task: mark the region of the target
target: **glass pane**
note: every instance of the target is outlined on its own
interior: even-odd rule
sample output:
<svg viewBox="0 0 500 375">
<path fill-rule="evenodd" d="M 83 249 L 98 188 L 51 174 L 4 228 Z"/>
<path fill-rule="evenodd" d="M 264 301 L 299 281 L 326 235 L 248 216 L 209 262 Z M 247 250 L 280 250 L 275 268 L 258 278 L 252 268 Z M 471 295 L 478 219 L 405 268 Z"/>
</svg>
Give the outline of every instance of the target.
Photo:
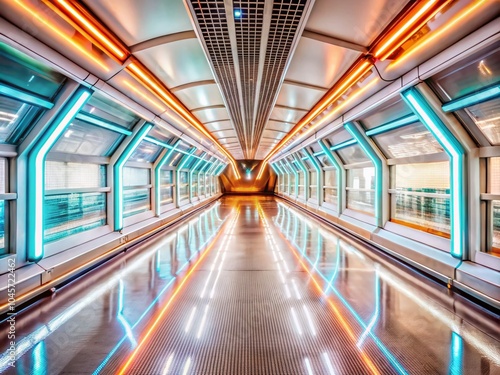
<svg viewBox="0 0 500 375">
<path fill-rule="evenodd" d="M 317 188 L 314 187 L 310 189 L 310 198 L 317 198 Z"/>
<path fill-rule="evenodd" d="M 303 198 L 305 195 L 305 191 L 303 186 L 299 186 L 298 193 L 299 196 Z"/>
<path fill-rule="evenodd" d="M 160 170 L 160 175 L 161 185 L 173 184 L 173 171 L 169 170 Z"/>
<path fill-rule="evenodd" d="M 139 117 L 137 115 L 120 104 L 99 93 L 92 94 L 92 96 L 82 110 L 82 111 L 89 115 L 126 128 L 130 129 L 139 121 Z"/>
<path fill-rule="evenodd" d="M 193 180 L 194 180 L 191 185 L 191 193 L 193 198 L 197 197 L 198 195 L 198 184 L 196 180 L 195 181 L 195 176 L 193 176 Z"/>
<path fill-rule="evenodd" d="M 38 61 L 19 51 L 3 43 L 0 43 L 0 81 L 25 91 L 32 93 L 49 100 L 53 98 L 66 79 L 64 75 L 54 71 L 42 64 Z"/>
<path fill-rule="evenodd" d="M 299 179 L 299 185 L 302 185 L 303 186 L 305 182 L 305 176 L 304 172 L 300 172 L 298 173 Z"/>
<path fill-rule="evenodd" d="M 162 149 L 162 147 L 147 141 L 142 141 L 131 156 L 129 160 L 131 161 L 144 162 L 148 162 L 152 163 L 156 160 Z"/>
<path fill-rule="evenodd" d="M 310 173 L 310 185 L 317 185 L 317 179 L 318 173 L 315 171 L 311 172 Z"/>
<path fill-rule="evenodd" d="M 150 169 L 146 168 L 142 168 L 124 167 L 123 170 L 123 183 L 124 187 L 133 186 L 142 186 L 150 184 Z"/>
<path fill-rule="evenodd" d="M 318 157 L 318 158 L 322 166 L 333 166 L 333 165 L 330 161 L 328 157 L 324 154 L 323 154 L 319 156 Z"/>
<path fill-rule="evenodd" d="M 326 170 L 328 171 L 324 171 L 324 186 L 331 187 L 335 187 L 337 184 L 336 174 L 336 170 Z"/>
<path fill-rule="evenodd" d="M 500 256 L 500 200 L 495 200 L 497 201 L 492 201 L 493 226 L 492 241 L 492 251 L 495 255 Z"/>
<path fill-rule="evenodd" d="M 0 142 L 7 143 L 17 144 L 22 141 L 21 136 L 27 134 L 34 124 L 37 117 L 42 111 L 41 109 L 24 103 L 20 101 L 4 96 L 0 95 Z"/>
<path fill-rule="evenodd" d="M 475 123 L 492 145 L 500 145 L 500 99 L 496 99 L 473 106 L 467 108 L 466 111 Z"/>
<path fill-rule="evenodd" d="M 45 241 L 54 241 L 81 232 L 95 228 L 106 224 L 106 193 L 77 193 L 75 194 L 66 194 L 46 196 L 44 204 L 45 210 L 44 220 L 45 226 Z"/>
<path fill-rule="evenodd" d="M 416 156 L 443 152 L 442 148 L 438 142 L 430 132 L 426 128 L 422 123 L 402 127 L 389 132 L 384 133 L 374 136 L 373 138 L 387 158 L 398 158 Z"/>
<path fill-rule="evenodd" d="M 336 188 L 325 188 L 324 191 L 324 202 L 336 205 L 338 201 L 336 200 L 338 199 L 337 190 Z"/>
<path fill-rule="evenodd" d="M 148 136 L 156 139 L 165 143 L 170 144 L 173 139 L 175 136 L 164 129 L 157 126 L 155 126 L 149 131 Z"/>
<path fill-rule="evenodd" d="M 180 172 L 179 175 L 179 184 L 188 184 L 188 173 L 186 172 Z"/>
<path fill-rule="evenodd" d="M 173 202 L 173 187 L 162 187 L 160 190 L 160 195 L 161 205 L 165 205 Z"/>
<path fill-rule="evenodd" d="M 184 186 L 180 186 L 179 191 L 179 195 L 180 201 L 188 199 L 188 195 L 189 193 L 188 189 L 188 185 L 182 185 Z"/>
<path fill-rule="evenodd" d="M 366 155 L 360 146 L 356 144 L 355 145 L 340 149 L 336 151 L 344 164 L 352 164 L 354 163 L 370 161 L 370 160 Z"/>
<path fill-rule="evenodd" d="M 116 148 L 123 135 L 79 120 L 74 120 L 66 130 L 64 134 L 56 143 L 51 150 L 51 152 L 60 152 L 84 155 L 105 156 L 109 156 Z"/>
<path fill-rule="evenodd" d="M 381 108 L 377 108 L 375 113 L 371 113 L 366 117 L 360 120 L 361 123 L 365 129 L 371 129 L 406 116 L 412 114 L 411 110 L 402 99 L 397 99 L 396 101 L 392 100 Z"/>
<path fill-rule="evenodd" d="M 124 198 L 124 218 L 128 217 L 147 211 L 151 209 L 150 194 L 150 188 L 145 188 L 143 189 L 132 189 L 124 190 L 123 194 Z"/>
<path fill-rule="evenodd" d="M 102 165 L 79 163 L 71 163 L 52 161 L 47 161 L 45 171 L 45 190 L 58 189 L 81 188 L 97 188 L 106 186 L 106 167 Z"/>
<path fill-rule="evenodd" d="M 437 162 L 433 163 L 422 163 L 399 165 L 395 165 L 395 188 L 399 190 L 406 191 L 445 194 L 449 194 L 450 182 L 450 171 L 449 162 Z"/>
<path fill-rule="evenodd" d="M 366 167 L 362 168 L 352 169 L 347 171 L 347 187 L 355 189 L 375 189 L 375 167 Z"/>
<path fill-rule="evenodd" d="M 496 157 L 488 159 L 489 165 L 489 173 L 488 177 L 489 185 L 489 193 L 494 194 L 500 194 L 500 157 Z"/>
<path fill-rule="evenodd" d="M 488 53 L 474 58 L 468 63 L 465 64 L 462 62 L 449 68 L 445 71 L 440 73 L 438 77 L 434 78 L 434 82 L 452 99 L 477 91 L 484 87 L 488 86 L 500 81 L 500 49 L 497 43 L 496 47 L 492 47 Z"/>
<path fill-rule="evenodd" d="M 6 251 L 5 234 L 5 223 L 6 219 L 5 214 L 5 209 L 6 201 L 1 200 L 3 201 L 0 201 L 0 254 L 4 254 L 8 251 Z"/>
<path fill-rule="evenodd" d="M 347 208 L 367 214 L 372 215 L 374 214 L 374 211 L 375 193 L 370 191 L 358 191 L 348 190 L 347 193 Z"/>
<path fill-rule="evenodd" d="M 396 193 L 396 200 L 395 217 L 391 221 L 431 233 L 446 237 L 449 237 L 450 229 L 450 202 L 449 198 L 437 198 L 412 195 L 401 193 Z"/>
<path fill-rule="evenodd" d="M 168 164 L 170 166 L 176 167 L 184 155 L 184 154 L 177 152 L 173 152 L 175 153 L 171 156 L 169 161 Z"/>
<path fill-rule="evenodd" d="M 333 134 L 328 136 L 326 139 L 328 139 L 330 144 L 333 146 L 337 145 L 344 142 L 352 139 L 353 138 L 351 134 L 344 128 L 341 128 L 333 133 Z"/>
</svg>

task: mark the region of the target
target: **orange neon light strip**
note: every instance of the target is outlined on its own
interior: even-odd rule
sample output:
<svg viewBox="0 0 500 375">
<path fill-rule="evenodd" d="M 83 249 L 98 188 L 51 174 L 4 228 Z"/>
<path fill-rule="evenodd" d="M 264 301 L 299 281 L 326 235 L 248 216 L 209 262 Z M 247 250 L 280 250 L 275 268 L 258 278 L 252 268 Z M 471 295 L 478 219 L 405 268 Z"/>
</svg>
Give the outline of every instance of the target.
<svg viewBox="0 0 500 375">
<path fill-rule="evenodd" d="M 392 68 L 400 64 L 405 61 L 426 46 L 439 37 L 451 28 L 482 6 L 487 4 L 487 0 L 477 0 L 466 8 L 461 12 L 454 18 L 449 22 L 444 25 L 440 29 L 435 31 L 430 35 L 414 46 L 389 65 L 389 68 Z"/>
<path fill-rule="evenodd" d="M 140 350 L 147 341 L 155 329 L 178 294 L 193 272 L 205 257 L 212 249 L 219 238 L 223 232 L 223 228 L 227 226 L 228 220 L 224 225 L 210 244 L 195 263 L 184 277 L 180 284 L 176 288 L 169 299 L 157 315 L 153 322 L 149 327 L 149 328 L 139 342 L 132 353 L 130 355 L 127 360 L 119 370 L 118 373 L 120 375 L 124 374 L 130 366 L 135 358 L 139 353 Z"/>
<path fill-rule="evenodd" d="M 32 9 L 21 0 L 15 0 L 17 4 L 37 20 L 42 23 L 46 26 L 53 32 L 65 40 L 83 54 L 91 60 L 106 72 L 110 69 L 102 62 L 100 58 L 92 54 L 83 46 L 78 43 L 70 37 L 62 32 L 60 29 L 45 19 L 41 17 L 39 13 L 33 9 Z"/>
<path fill-rule="evenodd" d="M 98 28 L 99 23 L 83 11 L 76 5 L 65 0 L 43 0 L 49 7 L 68 20 L 85 33 L 89 35 L 103 51 L 112 57 L 118 59 L 121 63 L 128 57 L 129 53 L 126 47 L 122 45 L 111 37 L 106 35 Z"/>
<path fill-rule="evenodd" d="M 402 36 L 404 32 L 411 28 L 414 24 L 418 22 L 423 15 L 438 1 L 436 0 L 430 0 L 432 1 L 420 2 L 423 6 L 409 19 L 401 26 L 396 29 L 395 32 L 390 34 L 380 47 L 376 48 L 374 55 L 376 58 L 380 58 L 382 60 L 390 54 L 396 47 L 394 43 L 397 42 L 398 38 Z M 383 56 L 381 55 L 386 52 Z M 387 52 L 388 48 L 390 50 Z"/>
</svg>

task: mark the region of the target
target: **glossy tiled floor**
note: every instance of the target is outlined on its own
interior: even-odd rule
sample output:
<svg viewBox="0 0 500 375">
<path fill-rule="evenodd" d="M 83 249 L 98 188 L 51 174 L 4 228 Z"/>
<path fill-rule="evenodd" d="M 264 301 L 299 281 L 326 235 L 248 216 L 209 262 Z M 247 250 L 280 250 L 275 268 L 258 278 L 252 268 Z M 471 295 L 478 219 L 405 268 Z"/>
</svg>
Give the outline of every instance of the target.
<svg viewBox="0 0 500 375">
<path fill-rule="evenodd" d="M 259 197 L 226 197 L 218 203 L 174 230 L 104 265 L 39 302 L 18 316 L 17 326 L 19 359 L 15 370 L 6 368 L 6 354 L 0 355 L 0 369 L 9 373 L 58 374 L 140 373 L 145 374 L 496 374 L 500 374 L 499 330 L 494 317 L 446 289 L 378 254 L 372 253 L 294 209 L 271 198 Z M 6 350 L 6 343 L 1 341 L 1 349 Z"/>
</svg>

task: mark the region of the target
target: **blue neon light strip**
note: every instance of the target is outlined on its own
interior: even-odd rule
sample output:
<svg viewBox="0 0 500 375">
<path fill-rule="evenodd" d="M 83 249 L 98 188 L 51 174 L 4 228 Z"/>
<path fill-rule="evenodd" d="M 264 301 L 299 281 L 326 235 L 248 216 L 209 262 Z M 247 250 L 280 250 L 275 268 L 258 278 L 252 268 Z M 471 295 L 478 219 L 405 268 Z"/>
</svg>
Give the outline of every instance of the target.
<svg viewBox="0 0 500 375">
<path fill-rule="evenodd" d="M 452 332 L 450 354 L 450 358 L 449 369 L 448 374 L 452 375 L 457 374 L 462 374 L 464 370 L 463 365 L 463 352 L 464 348 L 463 341 L 462 337 L 455 332 Z"/>
<path fill-rule="evenodd" d="M 334 151 L 353 145 L 357 143 L 356 139 L 352 139 L 330 147 L 331 152 L 332 151 Z"/>
<path fill-rule="evenodd" d="M 443 112 L 451 112 L 478 104 L 487 101 L 500 97 L 500 84 L 494 85 L 496 86 L 486 88 L 478 92 L 472 93 L 458 98 L 446 103 L 442 107 Z"/>
<path fill-rule="evenodd" d="M 323 151 L 323 152 L 334 167 L 336 171 L 337 195 L 337 212 L 340 214 L 342 211 L 342 197 L 344 193 L 342 186 L 341 175 L 342 177 L 343 167 L 334 156 L 327 145 L 324 140 L 321 139 L 317 141 Z"/>
<path fill-rule="evenodd" d="M 128 129 L 123 127 L 90 115 L 84 113 L 80 113 L 75 117 L 78 119 L 92 124 L 111 131 L 127 136 L 131 135 L 132 131 Z"/>
<path fill-rule="evenodd" d="M 50 109 L 54 107 L 54 103 L 30 93 L 8 86 L 0 83 L 0 95 L 3 95 L 25 103 L 31 105 L 41 107 L 46 109 Z"/>
<path fill-rule="evenodd" d="M 172 155 L 175 152 L 176 148 L 180 142 L 180 139 L 177 139 L 173 145 L 170 145 L 170 150 L 166 152 L 162 158 L 161 158 L 156 166 L 154 171 L 155 175 L 155 214 L 159 216 L 161 213 L 161 182 L 160 173 L 162 168 Z"/>
<path fill-rule="evenodd" d="M 387 123 L 366 131 L 366 136 L 372 136 L 380 134 L 401 127 L 418 122 L 419 120 L 417 116 L 413 114 L 406 116 L 401 118 Z"/>
<path fill-rule="evenodd" d="M 450 188 L 451 186 L 451 193 L 450 197 L 451 201 L 450 215 L 451 227 L 451 253 L 455 258 L 464 259 L 466 245 L 465 236 L 467 232 L 466 217 L 466 194 L 464 174 L 464 166 L 465 152 L 462 146 L 429 105 L 418 91 L 414 88 L 410 88 L 402 93 L 402 97 L 419 118 L 420 120 L 433 135 L 450 157 L 451 177 Z"/>
<path fill-rule="evenodd" d="M 84 88 L 79 88 L 71 97 L 59 112 L 56 117 L 36 142 L 28 155 L 28 203 L 27 244 L 27 257 L 29 261 L 35 262 L 43 258 L 44 252 L 44 204 L 45 182 L 45 162 L 47 154 L 63 133 L 90 97 L 92 92 Z"/>
<path fill-rule="evenodd" d="M 343 125 L 349 132 L 357 141 L 360 146 L 372 162 L 375 168 L 375 176 L 376 180 L 375 193 L 375 215 L 377 226 L 382 227 L 383 225 L 382 203 L 383 195 L 383 164 L 381 158 L 377 155 L 368 141 L 355 125 L 352 123 L 347 123 Z"/>
<path fill-rule="evenodd" d="M 121 231 L 123 228 L 123 167 L 124 165 L 142 141 L 146 136 L 148 132 L 152 129 L 153 125 L 149 123 L 145 123 L 137 132 L 129 143 L 125 148 L 117 160 L 113 167 L 113 181 L 114 183 L 113 196 L 114 226 L 114 231 Z"/>
</svg>

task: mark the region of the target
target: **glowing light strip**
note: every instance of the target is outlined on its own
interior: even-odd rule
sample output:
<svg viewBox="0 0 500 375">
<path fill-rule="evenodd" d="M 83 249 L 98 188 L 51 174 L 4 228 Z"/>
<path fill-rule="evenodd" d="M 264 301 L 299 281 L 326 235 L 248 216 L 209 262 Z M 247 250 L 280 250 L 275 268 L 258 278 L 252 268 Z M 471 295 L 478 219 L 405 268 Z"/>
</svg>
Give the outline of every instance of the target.
<svg viewBox="0 0 500 375">
<path fill-rule="evenodd" d="M 417 22 L 425 13 L 428 10 L 438 1 L 436 0 L 428 0 L 417 13 L 416 13 L 407 21 L 402 26 L 398 27 L 396 32 L 392 34 L 392 36 L 383 44 L 375 50 L 374 55 L 375 57 L 380 58 L 383 53 L 390 47 L 392 46 L 391 50 L 382 57 L 386 55 L 390 55 L 391 52 L 399 46 L 393 44 L 400 36 Z"/>
<path fill-rule="evenodd" d="M 451 112 L 467 107 L 482 103 L 496 98 L 500 96 L 500 85 L 494 85 L 496 86 L 486 88 L 478 92 L 463 96 L 446 103 L 442 107 L 443 112 Z"/>
<path fill-rule="evenodd" d="M 41 17 L 38 12 L 30 8 L 21 0 L 16 0 L 14 1 L 34 18 L 52 30 L 57 35 L 65 40 L 80 52 L 93 61 L 97 65 L 102 68 L 105 72 L 109 72 L 109 68 L 102 62 L 100 58 L 88 52 L 87 49 L 79 44 L 70 36 L 65 34 L 57 27 L 53 25 L 48 21 Z"/>
<path fill-rule="evenodd" d="M 45 99 L 39 97 L 30 93 L 25 92 L 13 87 L 8 86 L 4 84 L 0 83 L 0 94 L 15 99 L 15 100 L 24 102 L 26 104 L 32 105 L 48 109 L 54 108 L 54 103 Z M 19 117 L 10 113 L 0 112 L 2 115 L 12 117 L 12 119 L 7 119 L 7 122 Z"/>
<path fill-rule="evenodd" d="M 439 37 L 451 28 L 482 6 L 488 4 L 489 0 L 479 0 L 472 4 L 467 8 L 464 9 L 461 13 L 441 27 L 440 29 L 435 31 L 430 35 L 414 46 L 413 46 L 396 60 L 391 63 L 388 68 L 391 69 L 401 64 L 409 58 L 418 52 L 430 43 Z"/>
<path fill-rule="evenodd" d="M 389 122 L 368 130 L 364 133 L 368 136 L 372 136 L 380 134 L 389 131 L 418 122 L 419 120 L 416 115 L 408 115 L 396 120 Z"/>
<path fill-rule="evenodd" d="M 465 236 L 467 232 L 466 217 L 466 194 L 464 176 L 464 162 L 465 152 L 461 144 L 447 128 L 418 91 L 414 88 L 410 88 L 401 94 L 405 101 L 420 119 L 420 120 L 433 135 L 450 157 L 451 173 L 451 180 L 450 184 L 451 192 L 451 207 L 450 211 L 451 231 L 451 253 L 455 258 L 463 259 L 466 255 L 464 250 L 466 246 Z"/>
<path fill-rule="evenodd" d="M 29 261 L 35 262 L 43 258 L 44 252 L 44 205 L 45 183 L 45 161 L 47 154 L 69 125 L 76 115 L 85 104 L 91 95 L 90 91 L 83 88 L 79 88 L 62 108 L 57 116 L 36 142 L 28 156 L 28 221 L 27 240 L 28 244 L 27 257 Z"/>
<path fill-rule="evenodd" d="M 123 83 L 133 91 L 147 101 L 153 105 L 158 109 L 163 112 L 167 109 L 153 100 L 148 96 L 146 95 L 141 91 L 136 88 L 138 87 L 136 87 L 126 80 L 123 80 Z"/>
<path fill-rule="evenodd" d="M 117 374 L 121 375 L 125 374 L 128 369 L 136 357 L 139 353 L 141 349 L 147 342 L 159 323 L 163 318 L 166 312 L 179 293 L 183 288 L 186 283 L 194 271 L 212 249 L 214 245 L 217 241 L 222 231 L 219 232 L 211 243 L 207 248 L 201 255 L 196 262 L 192 267 L 187 273 L 180 283 L 172 294 L 170 298 L 164 305 L 159 312 L 156 317 L 149 326 L 146 332 L 139 342 L 137 346 L 134 350 L 129 356 L 127 360 L 119 370 Z"/>
<path fill-rule="evenodd" d="M 90 33 L 111 50 L 113 55 L 122 61 L 126 58 L 126 54 L 112 42 L 104 35 L 83 15 L 76 9 L 72 5 L 68 4 L 65 0 L 57 0 L 57 2 L 82 24 L 86 30 L 91 32 Z"/>
<path fill-rule="evenodd" d="M 153 127 L 153 125 L 149 123 L 145 123 L 136 133 L 125 148 L 113 166 L 113 182 L 114 186 L 113 193 L 114 231 L 121 231 L 123 228 L 123 206 L 124 208 L 123 199 L 123 167 L 124 165 L 148 133 Z"/>
</svg>

